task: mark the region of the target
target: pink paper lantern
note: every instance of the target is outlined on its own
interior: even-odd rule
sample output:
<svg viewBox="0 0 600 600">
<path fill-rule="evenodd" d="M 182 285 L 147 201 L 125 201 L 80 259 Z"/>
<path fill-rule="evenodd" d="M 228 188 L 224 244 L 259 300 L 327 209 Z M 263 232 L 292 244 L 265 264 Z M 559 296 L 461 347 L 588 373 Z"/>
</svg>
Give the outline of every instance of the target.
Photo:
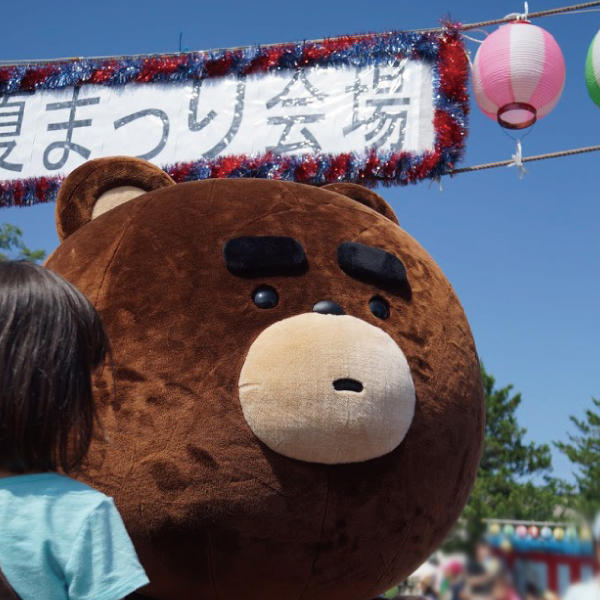
<svg viewBox="0 0 600 600">
<path fill-rule="evenodd" d="M 536 526 L 531 526 L 529 529 L 529 534 L 531 537 L 531 538 L 535 539 L 539 537 L 540 531 L 538 527 Z"/>
<path fill-rule="evenodd" d="M 518 537 L 523 538 L 527 537 L 528 533 L 527 527 L 523 525 L 519 525 L 516 530 Z"/>
<path fill-rule="evenodd" d="M 480 109 L 489 117 L 497 121 L 504 127 L 510 129 L 521 129 L 529 126 L 548 114 L 558 104 L 564 85 L 566 73 L 563 55 L 553 36 L 545 30 L 526 21 L 515 21 L 501 27 L 485 39 L 476 55 L 473 67 L 473 84 L 475 98 Z"/>
</svg>

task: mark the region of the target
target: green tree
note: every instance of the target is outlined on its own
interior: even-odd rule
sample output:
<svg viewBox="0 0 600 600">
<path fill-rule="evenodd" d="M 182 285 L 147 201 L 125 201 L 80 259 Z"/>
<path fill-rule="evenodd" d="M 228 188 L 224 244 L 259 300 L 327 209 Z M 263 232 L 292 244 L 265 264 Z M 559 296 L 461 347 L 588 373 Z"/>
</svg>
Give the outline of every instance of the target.
<svg viewBox="0 0 600 600">
<path fill-rule="evenodd" d="M 481 520 L 487 518 L 528 519 L 544 520 L 551 519 L 564 491 L 560 483 L 550 477 L 551 467 L 551 453 L 548 445 L 525 441 L 526 429 L 519 425 L 516 412 L 522 400 L 520 393 L 513 394 L 513 385 L 497 388 L 495 378 L 486 372 L 482 364 L 481 368 L 486 404 L 486 426 L 484 448 L 478 476 L 466 507 L 456 528 L 446 544 L 448 548 L 462 547 L 468 549 L 481 537 L 485 530 L 485 525 Z"/>
<path fill-rule="evenodd" d="M 574 416 L 569 417 L 571 421 L 575 426 L 577 433 L 568 435 L 569 443 L 563 442 L 558 442 L 554 445 L 570 459 L 571 463 L 575 464 L 578 471 L 575 475 L 577 493 L 573 495 L 572 507 L 588 519 L 592 519 L 600 509 L 600 400 L 592 398 L 592 408 L 586 410 L 584 419 L 579 419 Z"/>
<path fill-rule="evenodd" d="M 18 227 L 4 222 L 0 227 L 0 261 L 12 259 L 22 259 L 40 263 L 45 258 L 46 254 L 44 250 L 32 250 L 27 247 L 23 241 L 22 237 L 23 235 L 22 230 Z"/>
</svg>

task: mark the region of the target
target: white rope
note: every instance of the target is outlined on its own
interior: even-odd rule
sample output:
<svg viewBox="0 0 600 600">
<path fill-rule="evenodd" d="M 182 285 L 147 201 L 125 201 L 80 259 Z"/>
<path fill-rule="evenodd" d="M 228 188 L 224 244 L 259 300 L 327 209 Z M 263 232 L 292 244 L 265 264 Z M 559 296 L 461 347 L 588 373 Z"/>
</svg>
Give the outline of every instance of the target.
<svg viewBox="0 0 600 600">
<path fill-rule="evenodd" d="M 523 161 L 522 149 L 521 140 L 517 140 L 515 155 L 514 153 L 512 156 L 512 161 L 506 166 L 511 167 L 516 166 L 518 170 L 518 175 L 519 179 L 523 179 L 527 171 L 524 166 Z"/>
<path fill-rule="evenodd" d="M 524 2 L 524 12 L 520 13 L 516 12 L 510 13 L 503 18 L 507 20 L 518 21 L 528 21 L 529 9 L 528 2 Z"/>
<path fill-rule="evenodd" d="M 431 188 L 434 183 L 437 183 L 439 187 L 439 192 L 443 194 L 443 186 L 442 181 L 440 176 L 438 176 L 431 179 L 428 189 L 432 189 Z"/>
<path fill-rule="evenodd" d="M 463 38 L 479 44 L 482 44 L 484 40 L 480 40 L 472 37 L 465 34 L 461 34 Z"/>
</svg>

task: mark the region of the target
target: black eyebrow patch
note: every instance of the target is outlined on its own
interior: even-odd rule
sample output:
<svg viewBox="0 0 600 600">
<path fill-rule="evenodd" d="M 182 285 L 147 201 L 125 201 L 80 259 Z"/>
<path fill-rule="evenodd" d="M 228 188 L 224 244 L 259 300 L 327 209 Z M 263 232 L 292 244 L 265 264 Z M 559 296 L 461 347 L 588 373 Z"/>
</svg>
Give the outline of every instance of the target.
<svg viewBox="0 0 600 600">
<path fill-rule="evenodd" d="M 401 260 L 387 251 L 355 242 L 343 242 L 338 248 L 337 253 L 339 266 L 344 272 L 355 279 L 367 282 L 381 287 L 385 287 L 397 290 L 406 287 L 408 283 L 406 269 Z"/>
<path fill-rule="evenodd" d="M 252 277 L 286 275 L 296 275 L 305 272 L 308 267 L 306 255 L 300 243 L 291 237 L 265 236 L 245 236 L 229 240 L 224 247 L 224 258 L 227 269 L 232 273 L 239 276 Z"/>
</svg>

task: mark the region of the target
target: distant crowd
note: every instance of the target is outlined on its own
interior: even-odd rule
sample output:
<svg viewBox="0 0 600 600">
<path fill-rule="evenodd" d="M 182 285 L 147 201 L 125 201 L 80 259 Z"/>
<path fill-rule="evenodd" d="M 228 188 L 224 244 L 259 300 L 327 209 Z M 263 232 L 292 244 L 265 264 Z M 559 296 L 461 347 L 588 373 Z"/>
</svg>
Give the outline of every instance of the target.
<svg viewBox="0 0 600 600">
<path fill-rule="evenodd" d="M 414 591 L 426 600 L 561 600 L 552 591 L 540 589 L 535 583 L 527 583 L 524 595 L 518 593 L 511 573 L 493 553 L 491 547 L 483 541 L 478 544 L 470 557 L 457 557 L 442 561 L 433 560 L 418 574 L 417 590 L 398 589 L 393 593 L 385 596 L 389 598 L 399 598 Z"/>
<path fill-rule="evenodd" d="M 491 547 L 486 542 L 481 542 L 476 546 L 473 556 L 462 562 L 458 560 L 449 560 L 441 569 L 441 577 L 430 576 L 422 578 L 419 584 L 422 595 L 428 600 L 558 600 L 557 596 L 550 591 L 540 590 L 534 583 L 528 583 L 523 598 L 519 595 L 513 581 L 512 575 L 505 567 L 499 559 L 493 555 Z"/>
</svg>

